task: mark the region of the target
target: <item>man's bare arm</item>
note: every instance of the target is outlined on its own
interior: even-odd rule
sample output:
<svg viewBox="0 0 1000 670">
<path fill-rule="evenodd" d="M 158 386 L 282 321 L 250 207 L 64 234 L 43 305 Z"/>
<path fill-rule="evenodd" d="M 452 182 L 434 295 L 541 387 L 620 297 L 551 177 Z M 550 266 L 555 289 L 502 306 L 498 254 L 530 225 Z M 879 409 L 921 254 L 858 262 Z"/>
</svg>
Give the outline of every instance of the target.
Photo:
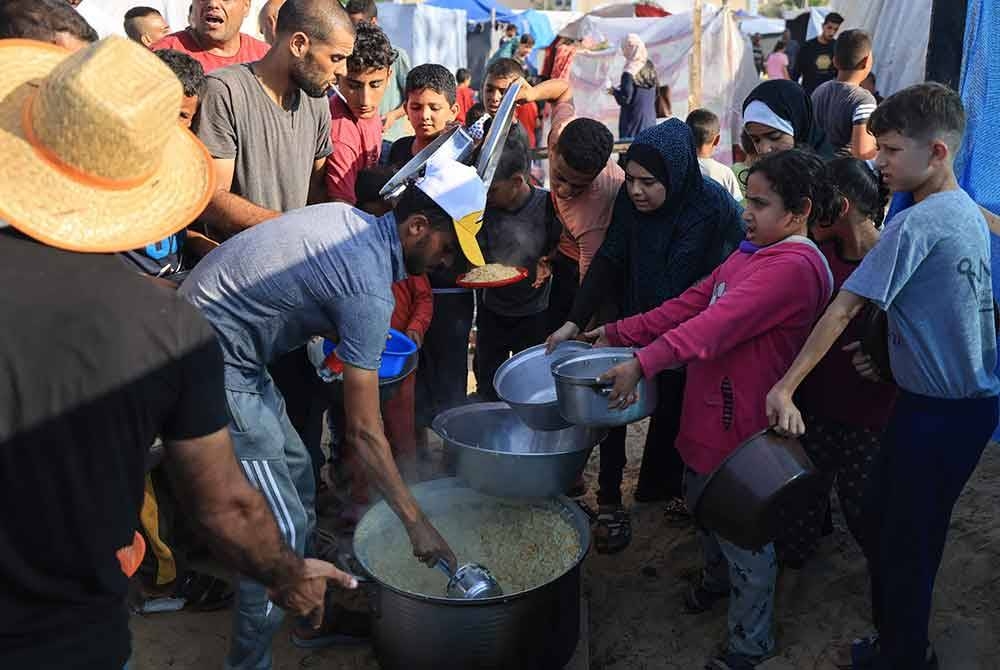
<svg viewBox="0 0 1000 670">
<path fill-rule="evenodd" d="M 370 475 L 390 506 L 403 523 L 413 544 L 414 554 L 423 561 L 432 565 L 439 557 L 447 560 L 453 569 L 458 567 L 454 555 L 444 540 L 430 524 L 402 478 L 393 458 L 389 444 L 385 437 L 381 418 L 377 370 L 366 370 L 345 364 L 344 379 L 344 395 L 346 422 L 345 439 L 349 448 L 354 448 L 365 464 Z"/>
<path fill-rule="evenodd" d="M 237 195 L 230 192 L 235 168 L 235 159 L 216 159 L 213 162 L 217 180 L 217 189 L 208 205 L 199 218 L 207 226 L 212 237 L 222 240 L 227 239 L 252 226 L 280 215 L 280 212 L 261 207 Z"/>
<path fill-rule="evenodd" d="M 326 173 L 326 165 L 327 159 L 324 157 L 315 161 L 310 181 L 308 200 L 308 204 L 314 204 L 328 202 L 330 199 L 328 195 L 325 181 Z"/>
<path fill-rule="evenodd" d="M 534 86 L 530 86 L 526 81 L 521 80 L 522 89 L 518 97 L 518 101 L 535 102 L 550 102 L 554 105 L 564 102 L 570 102 L 572 99 L 572 90 L 569 81 L 561 79 L 551 79 Z"/>
</svg>

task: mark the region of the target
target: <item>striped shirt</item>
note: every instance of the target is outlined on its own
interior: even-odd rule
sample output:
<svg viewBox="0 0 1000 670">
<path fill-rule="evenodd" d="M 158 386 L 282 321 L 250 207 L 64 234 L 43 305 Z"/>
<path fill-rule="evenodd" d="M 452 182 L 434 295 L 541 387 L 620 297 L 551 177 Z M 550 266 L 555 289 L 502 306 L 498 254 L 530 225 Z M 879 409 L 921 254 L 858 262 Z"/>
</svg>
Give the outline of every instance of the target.
<svg viewBox="0 0 1000 670">
<path fill-rule="evenodd" d="M 830 143 L 833 147 L 836 155 L 851 155 L 851 139 L 854 126 L 866 124 L 878 104 L 870 92 L 854 84 L 833 80 L 820 85 L 812 94 L 815 121 L 825 132 Z"/>
</svg>

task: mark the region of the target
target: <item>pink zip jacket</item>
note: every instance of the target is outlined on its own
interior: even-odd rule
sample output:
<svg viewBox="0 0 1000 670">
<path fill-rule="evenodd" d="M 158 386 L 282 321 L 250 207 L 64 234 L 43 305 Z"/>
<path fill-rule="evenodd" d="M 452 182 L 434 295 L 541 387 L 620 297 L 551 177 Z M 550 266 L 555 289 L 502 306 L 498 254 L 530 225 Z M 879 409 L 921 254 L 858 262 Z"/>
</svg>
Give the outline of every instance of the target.
<svg viewBox="0 0 1000 670">
<path fill-rule="evenodd" d="M 606 334 L 613 346 L 639 346 L 637 356 L 645 376 L 649 378 L 666 369 L 688 365 L 682 416 L 676 447 L 687 465 L 702 475 L 713 470 L 746 439 L 768 426 L 765 410 L 765 395 L 789 367 L 831 298 L 834 280 L 825 257 L 812 241 L 802 236 L 793 236 L 755 252 L 738 250 L 704 280 L 654 310 L 607 325 Z"/>
</svg>

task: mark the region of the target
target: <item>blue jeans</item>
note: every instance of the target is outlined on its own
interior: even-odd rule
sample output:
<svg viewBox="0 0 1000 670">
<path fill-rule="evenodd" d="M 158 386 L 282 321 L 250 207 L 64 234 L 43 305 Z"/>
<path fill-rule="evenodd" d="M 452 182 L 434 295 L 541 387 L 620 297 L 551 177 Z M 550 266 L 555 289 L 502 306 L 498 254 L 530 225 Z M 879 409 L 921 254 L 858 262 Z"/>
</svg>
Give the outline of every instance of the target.
<svg viewBox="0 0 1000 670">
<path fill-rule="evenodd" d="M 759 657 L 771 654 L 775 646 L 773 627 L 774 602 L 777 573 L 777 560 L 773 542 L 758 550 L 742 549 L 709 530 L 699 528 L 698 533 L 702 546 L 705 563 L 701 580 L 703 588 L 714 593 L 730 592 L 728 615 L 728 652 L 750 657 Z M 686 468 L 684 475 L 685 496 L 689 501 L 695 497 L 692 493 L 704 487 L 707 477 Z"/>
<path fill-rule="evenodd" d="M 271 509 L 284 540 L 300 556 L 304 555 L 309 537 L 315 526 L 315 485 L 310 457 L 303 442 L 287 417 L 283 398 L 267 372 L 263 372 L 256 390 L 226 389 L 231 420 L 230 426 L 237 459 L 251 484 L 262 492 Z M 234 617 L 232 642 L 225 666 L 228 670 L 268 670 L 272 667 L 271 648 L 273 636 L 280 626 L 284 617 L 283 612 L 270 601 L 263 585 L 241 575 L 239 580 Z"/>
<path fill-rule="evenodd" d="M 931 398 L 901 391 L 872 473 L 865 502 L 863 547 L 868 560 L 872 587 L 873 618 L 880 637 L 880 656 L 875 666 L 881 670 L 916 670 L 925 667 L 929 621 L 934 583 L 944 549 L 953 507 L 975 469 L 998 420 L 997 397 L 959 400 Z"/>
</svg>

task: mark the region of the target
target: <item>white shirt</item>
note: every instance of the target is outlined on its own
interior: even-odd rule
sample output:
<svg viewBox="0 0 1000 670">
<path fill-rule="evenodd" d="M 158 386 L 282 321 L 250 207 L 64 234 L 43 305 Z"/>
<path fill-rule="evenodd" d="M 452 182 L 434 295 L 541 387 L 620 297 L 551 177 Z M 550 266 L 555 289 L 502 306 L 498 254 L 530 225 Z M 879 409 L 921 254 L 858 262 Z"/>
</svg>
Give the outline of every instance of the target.
<svg viewBox="0 0 1000 670">
<path fill-rule="evenodd" d="M 738 202 L 743 201 L 744 197 L 739 181 L 732 169 L 712 158 L 699 158 L 698 159 L 702 175 L 710 178 L 721 184 L 732 196 Z"/>
</svg>

